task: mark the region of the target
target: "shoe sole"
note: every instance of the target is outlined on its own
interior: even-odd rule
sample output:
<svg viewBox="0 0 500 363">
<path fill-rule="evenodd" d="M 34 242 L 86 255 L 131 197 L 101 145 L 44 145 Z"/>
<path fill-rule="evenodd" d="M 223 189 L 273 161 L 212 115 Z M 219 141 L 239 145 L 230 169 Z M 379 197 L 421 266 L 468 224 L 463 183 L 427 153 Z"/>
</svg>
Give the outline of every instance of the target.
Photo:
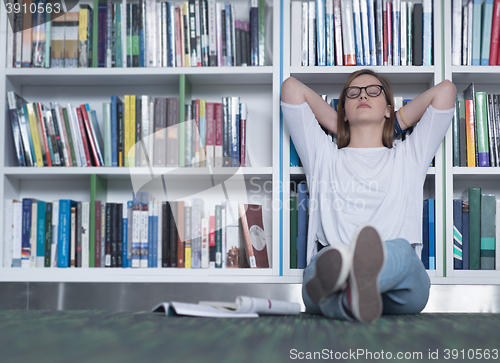
<svg viewBox="0 0 500 363">
<path fill-rule="evenodd" d="M 345 267 L 346 257 L 337 249 L 331 248 L 318 257 L 316 264 L 316 270 L 314 276 L 306 284 L 306 290 L 308 295 L 313 303 L 319 304 L 332 294 L 338 291 L 347 279 L 349 269 Z"/>
<path fill-rule="evenodd" d="M 354 241 L 351 270 L 349 283 L 351 291 L 351 307 L 353 315 L 360 321 L 365 322 L 372 322 L 376 320 L 381 316 L 383 305 L 381 296 L 378 285 L 378 277 L 382 269 L 385 258 L 385 247 L 376 229 L 370 226 L 365 226 L 359 230 L 358 234 Z"/>
</svg>

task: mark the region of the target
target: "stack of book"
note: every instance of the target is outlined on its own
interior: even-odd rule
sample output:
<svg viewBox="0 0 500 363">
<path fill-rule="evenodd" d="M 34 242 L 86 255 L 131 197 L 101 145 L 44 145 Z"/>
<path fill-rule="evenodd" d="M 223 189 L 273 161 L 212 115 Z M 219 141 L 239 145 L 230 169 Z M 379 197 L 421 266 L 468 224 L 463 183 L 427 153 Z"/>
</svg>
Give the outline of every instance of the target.
<svg viewBox="0 0 500 363">
<path fill-rule="evenodd" d="M 235 4 L 227 2 L 221 3 L 212 0 L 195 0 L 185 1 L 180 5 L 173 2 L 158 2 L 154 0 L 140 0 L 137 4 L 124 0 L 116 4 L 109 0 L 94 0 L 93 6 L 80 5 L 80 11 L 64 13 L 59 4 L 52 4 L 42 0 L 6 0 L 10 7 L 18 7 L 27 4 L 38 10 L 33 13 L 13 13 L 12 26 L 8 27 L 7 67 L 161 67 L 266 66 L 265 47 L 265 28 L 266 6 L 264 0 L 250 0 L 248 21 L 236 20 Z"/>
<path fill-rule="evenodd" d="M 452 20 L 453 24 L 452 37 L 452 65 L 500 65 L 500 53 L 498 52 L 500 33 L 500 0 L 453 0 L 453 10 Z"/>
<path fill-rule="evenodd" d="M 472 187 L 465 190 L 462 194 L 462 199 L 453 199 L 453 221 L 454 227 L 453 232 L 454 248 L 453 252 L 454 260 L 454 269 L 462 270 L 489 270 L 500 269 L 500 231 L 498 218 L 500 217 L 500 201 L 496 200 L 494 194 L 481 194 L 481 188 Z"/>
<path fill-rule="evenodd" d="M 481 92 L 475 92 L 475 87 L 472 82 L 464 92 L 464 100 L 456 100 L 456 110 L 452 125 L 453 135 L 453 166 L 472 167 L 493 167 L 500 166 L 499 157 L 500 136 L 499 121 L 499 99 L 498 95 Z"/>
<path fill-rule="evenodd" d="M 52 102 L 49 108 L 40 103 L 27 103 L 13 92 L 8 92 L 7 97 L 16 153 L 19 166 L 69 166 L 144 167 L 148 166 L 163 167 L 207 167 L 209 162 L 214 167 L 241 167 L 249 166 L 246 143 L 246 123 L 247 107 L 245 103 L 240 103 L 240 97 L 223 97 L 221 102 L 209 102 L 197 99 L 185 106 L 185 122 L 179 123 L 179 99 L 145 96 L 125 95 L 123 102 L 118 96 L 111 96 L 111 102 L 103 103 L 103 134 L 101 131 L 95 110 L 91 110 L 88 104 L 75 107 L 68 103 L 67 108 Z"/>
<path fill-rule="evenodd" d="M 306 266 L 307 236 L 309 212 L 309 198 L 306 182 L 300 182 L 294 185 L 290 193 L 290 269 L 304 269 Z M 421 258 L 425 268 L 429 270 L 436 270 L 436 263 L 435 259 L 436 253 L 435 218 L 435 200 L 430 198 L 423 201 L 423 209 L 422 240 L 423 246 Z"/>
<path fill-rule="evenodd" d="M 269 262 L 263 222 L 261 205 L 239 204 L 239 217 L 236 221 L 230 220 L 226 202 L 216 205 L 206 216 L 203 199 L 199 198 L 175 201 L 159 201 L 148 192 L 140 192 L 133 196 L 133 200 L 121 203 L 107 203 L 95 200 L 95 214 L 91 214 L 91 203 L 64 199 L 48 202 L 26 197 L 20 201 L 7 198 L 4 203 L 5 218 L 8 222 L 4 237 L 4 267 L 84 267 L 121 267 L 144 268 L 176 267 L 181 268 L 269 268 Z M 91 215 L 95 215 L 95 221 L 90 221 Z"/>
<path fill-rule="evenodd" d="M 432 0 L 423 0 L 421 4 L 410 1 L 392 0 L 317 0 L 313 1 L 291 1 L 291 66 L 323 66 L 346 65 L 397 66 L 420 65 L 429 66 L 433 64 L 432 49 L 433 26 L 432 17 Z"/>
</svg>

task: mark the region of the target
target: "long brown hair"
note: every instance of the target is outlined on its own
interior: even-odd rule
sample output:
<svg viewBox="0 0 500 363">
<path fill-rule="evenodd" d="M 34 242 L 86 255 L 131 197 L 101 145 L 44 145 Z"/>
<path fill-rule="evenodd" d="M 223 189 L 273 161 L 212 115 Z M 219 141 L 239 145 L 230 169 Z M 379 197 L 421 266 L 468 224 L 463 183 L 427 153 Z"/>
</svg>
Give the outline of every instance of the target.
<svg viewBox="0 0 500 363">
<path fill-rule="evenodd" d="M 345 102 L 345 89 L 350 86 L 353 80 L 359 76 L 365 74 L 370 75 L 378 79 L 384 88 L 383 92 L 385 96 L 387 104 L 391 107 L 390 117 L 386 121 L 384 125 L 382 140 L 384 146 L 388 148 L 392 148 L 394 135 L 394 126 L 395 118 L 393 100 L 393 93 L 391 85 L 389 81 L 375 72 L 369 69 L 362 69 L 350 74 L 342 89 L 339 99 L 337 127 L 337 146 L 339 149 L 347 146 L 350 141 L 350 128 L 349 123 L 344 121 L 345 112 L 344 108 Z"/>
</svg>

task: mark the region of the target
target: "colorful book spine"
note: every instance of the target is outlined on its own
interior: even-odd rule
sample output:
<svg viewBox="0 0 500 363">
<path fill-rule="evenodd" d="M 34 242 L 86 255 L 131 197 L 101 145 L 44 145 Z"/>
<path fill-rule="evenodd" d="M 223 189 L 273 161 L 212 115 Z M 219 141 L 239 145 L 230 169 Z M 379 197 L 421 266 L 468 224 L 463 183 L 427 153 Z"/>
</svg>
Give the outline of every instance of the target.
<svg viewBox="0 0 500 363">
<path fill-rule="evenodd" d="M 492 24 L 491 33 L 490 48 L 489 61 L 489 65 L 496 65 L 498 64 L 497 60 L 498 56 L 498 49 L 500 37 L 500 0 L 495 0 L 493 9 Z M 460 0 L 454 0 L 458 2 Z"/>
<path fill-rule="evenodd" d="M 435 245 L 436 247 L 435 228 L 435 199 L 429 199 L 429 270 L 436 270 L 436 262 L 435 258 L 436 250 Z"/>
<path fill-rule="evenodd" d="M 326 66 L 335 66 L 334 41 L 334 25 L 333 4 L 333 0 L 331 1 L 327 1 L 325 7 L 325 24 L 324 22 L 326 49 Z M 298 31 L 300 35 L 300 27 L 296 26 L 292 26 L 292 31 Z M 296 7 L 300 10 L 301 3 L 298 1 Z M 300 44 L 298 42 L 292 42 L 292 46 Z M 320 2 L 325 2 L 322 0 L 317 0 L 317 7 Z M 292 7 L 294 6 L 294 2 L 292 2 Z M 319 30 L 319 23 L 318 25 L 318 32 Z M 292 39 L 295 39 L 292 35 Z"/>
<path fill-rule="evenodd" d="M 356 65 L 356 53 L 354 33 L 352 10 L 352 2 L 348 0 L 341 0 L 342 24 L 343 49 L 344 53 L 344 65 Z"/>
<path fill-rule="evenodd" d="M 475 92 L 475 104 L 477 140 L 477 147 L 478 153 L 477 158 L 479 167 L 489 167 L 490 165 L 489 158 L 490 160 L 489 151 L 488 126 L 487 99 L 485 92 Z"/>
<path fill-rule="evenodd" d="M 453 245 L 454 267 L 455 270 L 463 270 L 463 247 L 462 243 L 463 241 L 462 234 L 463 230 L 462 225 L 463 220 L 462 213 L 462 199 L 454 199 L 453 202 Z"/>
<path fill-rule="evenodd" d="M 480 202 L 481 214 L 480 221 L 481 225 L 480 250 L 480 270 L 495 270 L 495 222 L 496 202 L 494 194 L 481 194 L 481 204 Z"/>
<path fill-rule="evenodd" d="M 429 270 L 429 200 L 425 199 L 423 202 L 423 211 L 422 240 L 423 246 L 422 250 L 421 259 L 425 269 Z"/>
<path fill-rule="evenodd" d="M 316 35 L 317 59 L 317 66 L 326 66 L 326 56 L 327 58 L 326 49 L 326 24 L 325 13 L 325 0 L 315 0 L 316 2 L 315 9 L 316 7 Z M 328 3 L 332 3 L 329 0 Z"/>
</svg>

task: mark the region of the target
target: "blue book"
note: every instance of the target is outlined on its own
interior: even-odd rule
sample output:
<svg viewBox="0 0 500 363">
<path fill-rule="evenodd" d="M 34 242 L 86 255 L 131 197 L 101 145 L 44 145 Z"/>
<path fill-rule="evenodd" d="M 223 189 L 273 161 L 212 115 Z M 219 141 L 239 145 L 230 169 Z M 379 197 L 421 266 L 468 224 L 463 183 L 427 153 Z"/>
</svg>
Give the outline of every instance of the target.
<svg viewBox="0 0 500 363">
<path fill-rule="evenodd" d="M 375 24 L 376 26 L 375 17 L 375 11 L 374 6 L 375 8 L 374 0 L 367 0 L 368 21 L 369 39 L 369 45 L 370 63 L 373 67 L 377 65 L 377 52 L 376 35 Z"/>
<path fill-rule="evenodd" d="M 316 29 L 317 35 L 316 40 L 317 38 L 317 66 L 326 66 L 326 58 L 325 25 L 325 0 L 316 0 Z M 333 1 L 329 0 L 331 1 L 333 6 Z M 333 19 L 333 13 L 332 16 Z"/>
<path fill-rule="evenodd" d="M 232 35 L 231 31 L 232 27 L 231 20 L 231 8 L 230 4 L 227 0 L 225 3 L 225 10 L 226 36 L 227 62 L 227 66 L 233 66 L 232 58 L 233 56 L 231 49 L 232 51 Z M 257 48 L 258 46 L 258 41 L 257 43 Z M 258 52 L 257 55 L 258 57 Z"/>
<path fill-rule="evenodd" d="M 494 0 L 484 0 L 483 9 L 482 37 L 481 52 L 481 65 L 489 65 L 490 46 L 491 38 L 492 25 L 493 11 Z"/>
<path fill-rule="evenodd" d="M 299 157 L 295 147 L 291 138 L 290 139 L 290 167 L 298 167 L 299 165 Z"/>
<path fill-rule="evenodd" d="M 37 218 L 37 238 L 36 263 L 36 267 L 44 267 L 45 245 L 45 235 L 46 213 L 46 202 L 42 201 L 38 201 Z"/>
<path fill-rule="evenodd" d="M 129 265 L 128 254 L 128 244 L 127 246 L 128 241 L 128 205 L 128 201 L 127 204 L 123 206 L 127 208 L 123 208 L 122 225 L 122 266 L 123 268 L 132 267 Z"/>
<path fill-rule="evenodd" d="M 383 40 L 383 0 L 375 0 L 376 2 L 376 31 L 376 57 L 377 61 L 376 65 L 383 66 L 383 47 L 384 49 Z"/>
<path fill-rule="evenodd" d="M 423 20 L 423 24 L 422 28 L 423 32 L 423 66 L 429 66 L 433 64 L 432 53 L 433 26 L 432 21 L 432 0 L 422 0 Z"/>
<path fill-rule="evenodd" d="M 298 197 L 298 211 L 297 234 L 297 268 L 302 269 L 306 268 L 306 258 L 307 224 L 307 183 L 299 183 L 297 187 Z"/>
<path fill-rule="evenodd" d="M 167 13 L 168 11 L 168 46 L 169 50 L 168 55 L 169 55 L 168 60 L 168 67 L 175 67 L 176 65 L 175 32 L 175 2 L 168 2 L 167 4 L 168 8 Z"/>
<path fill-rule="evenodd" d="M 468 202 L 462 201 L 462 251 L 463 269 L 468 271 L 469 267 L 469 211 Z"/>
<path fill-rule="evenodd" d="M 97 53 L 98 61 L 98 67 L 106 67 L 106 39 L 107 19 L 107 2 L 99 2 L 98 9 L 98 29 L 103 31 L 98 31 L 98 55 Z"/>
<path fill-rule="evenodd" d="M 425 199 L 423 202 L 423 227 L 422 240 L 423 246 L 421 259 L 425 269 L 429 270 L 429 200 Z"/>
<path fill-rule="evenodd" d="M 334 35 L 334 20 L 333 1 L 326 1 L 325 20 L 325 28 L 326 50 L 326 66 L 335 66 L 335 50 L 334 44 L 335 40 Z M 324 0 L 321 1 L 324 3 Z"/>
<path fill-rule="evenodd" d="M 370 35 L 369 31 L 368 12 L 367 0 L 360 0 L 360 16 L 362 32 L 363 52 L 362 56 L 364 60 L 365 65 L 371 65 L 370 46 Z"/>
<path fill-rule="evenodd" d="M 429 213 L 429 268 L 430 270 L 434 270 L 436 269 L 435 264 L 435 200 L 433 199 L 429 199 L 429 205 L 428 203 Z"/>
<path fill-rule="evenodd" d="M 153 256 L 154 252 L 153 247 L 154 246 L 153 239 L 153 233 L 154 227 L 153 216 L 152 211 L 147 211 L 149 212 L 148 221 L 148 239 L 149 243 L 148 254 L 148 268 L 152 268 L 154 267 Z"/>
<path fill-rule="evenodd" d="M 259 37 L 258 20 L 259 20 L 258 13 L 259 15 L 258 8 L 258 0 L 251 0 L 250 5 L 250 46 L 251 62 L 251 66 L 259 66 Z"/>
<path fill-rule="evenodd" d="M 139 59 L 140 63 L 140 67 L 146 67 L 146 57 L 145 36 L 146 28 L 145 30 L 146 22 L 145 6 L 145 2 L 146 1 L 142 0 L 139 6 L 141 7 L 140 11 L 141 17 L 139 31 L 139 37 L 140 55 Z"/>
<path fill-rule="evenodd" d="M 482 5 L 482 0 L 473 0 L 473 10 L 472 33 L 472 65 L 480 65 L 481 55 L 481 27 Z"/>
<path fill-rule="evenodd" d="M 153 267 L 158 267 L 158 215 L 153 215 L 153 240 L 152 244 L 153 250 Z M 155 214 L 158 209 L 155 209 Z"/>
<path fill-rule="evenodd" d="M 30 267 L 31 248 L 31 244 L 30 240 L 31 236 L 32 214 L 32 203 L 37 202 L 37 200 L 33 198 L 23 198 L 22 201 L 22 236 L 21 234 L 22 241 L 21 266 L 12 266 L 15 267 Z"/>
<path fill-rule="evenodd" d="M 359 0 L 353 0 L 352 4 L 353 14 L 353 25 L 355 38 L 356 60 L 356 65 L 366 65 L 364 61 L 363 45 L 362 36 L 362 29 L 360 13 L 360 7 Z"/>
<path fill-rule="evenodd" d="M 71 215 L 71 208 L 76 206 L 76 201 L 67 199 L 61 199 L 59 202 L 59 219 L 58 232 L 57 255 L 57 267 L 70 267 L 70 249 Z"/>
<path fill-rule="evenodd" d="M 118 167 L 118 138 L 119 134 L 118 113 L 118 106 L 124 104 L 117 96 L 113 95 L 111 98 L 111 148 L 112 162 L 111 167 Z"/>
<path fill-rule="evenodd" d="M 454 270 L 463 270 L 462 237 L 462 224 L 463 220 L 462 215 L 462 199 L 453 199 L 453 225 L 454 223 L 453 232 L 453 237 L 454 245 L 453 249 L 454 263 Z"/>
<path fill-rule="evenodd" d="M 149 192 L 140 192 L 140 196 L 137 197 L 140 198 L 141 212 L 141 221 L 140 244 L 140 267 L 148 267 L 148 262 L 150 244 L 149 235 L 149 201 Z"/>
</svg>

